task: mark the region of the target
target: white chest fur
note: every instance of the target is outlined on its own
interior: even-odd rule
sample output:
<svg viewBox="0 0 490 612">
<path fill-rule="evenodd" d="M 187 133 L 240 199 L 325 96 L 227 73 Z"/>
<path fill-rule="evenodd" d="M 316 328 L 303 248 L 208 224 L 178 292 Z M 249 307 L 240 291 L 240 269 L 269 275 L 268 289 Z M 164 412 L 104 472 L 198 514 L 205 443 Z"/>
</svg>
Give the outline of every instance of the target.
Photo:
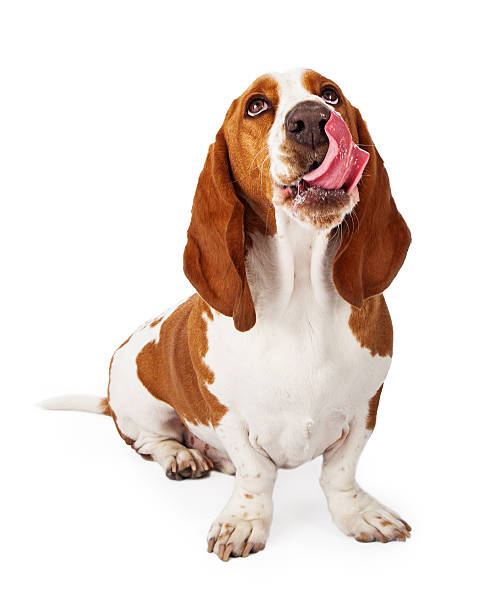
<svg viewBox="0 0 490 612">
<path fill-rule="evenodd" d="M 268 454 L 277 466 L 294 467 L 319 455 L 341 436 L 343 427 L 349 422 L 356 410 L 365 410 L 369 399 L 381 385 L 388 371 L 390 359 L 372 356 L 368 350 L 360 347 L 349 328 L 350 305 L 339 297 L 331 282 L 331 264 L 336 245 L 329 244 L 325 232 L 301 226 L 280 210 L 276 210 L 277 234 L 273 237 L 253 236 L 253 245 L 247 260 L 247 274 L 257 312 L 257 324 L 245 334 L 236 330 L 231 319 L 215 312 L 213 320 L 208 322 L 208 352 L 205 359 L 216 377 L 209 389 L 233 413 L 238 412 L 248 430 L 252 445 Z"/>
</svg>

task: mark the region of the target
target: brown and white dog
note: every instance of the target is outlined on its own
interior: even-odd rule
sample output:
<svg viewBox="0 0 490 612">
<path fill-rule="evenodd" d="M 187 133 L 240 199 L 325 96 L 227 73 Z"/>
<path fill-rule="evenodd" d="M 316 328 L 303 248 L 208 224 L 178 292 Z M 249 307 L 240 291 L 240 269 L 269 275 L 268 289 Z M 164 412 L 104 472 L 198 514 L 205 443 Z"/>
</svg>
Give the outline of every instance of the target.
<svg viewBox="0 0 490 612">
<path fill-rule="evenodd" d="M 197 292 L 173 310 L 143 325 L 116 350 L 111 362 L 107 399 L 73 396 L 46 401 L 45 406 L 110 413 L 122 438 L 142 455 L 159 463 L 170 478 L 200 477 L 213 468 L 237 475 L 232 496 L 209 530 L 208 549 L 224 560 L 264 549 L 272 518 L 272 491 L 278 468 L 292 468 L 323 455 L 321 482 L 334 521 L 343 532 L 363 542 L 401 540 L 409 537 L 410 527 L 398 515 L 361 489 L 354 478 L 358 459 L 375 425 L 378 402 L 392 356 L 392 325 L 383 294 L 403 264 L 411 235 L 393 200 L 386 170 L 361 116 L 335 83 L 312 70 L 295 70 L 288 73 L 261 76 L 233 102 L 209 152 L 197 186 L 184 256 L 184 271 Z M 334 110 L 342 117 L 355 143 L 371 154 L 358 189 L 312 187 L 302 178 L 321 165 L 330 147 L 324 124 Z"/>
</svg>

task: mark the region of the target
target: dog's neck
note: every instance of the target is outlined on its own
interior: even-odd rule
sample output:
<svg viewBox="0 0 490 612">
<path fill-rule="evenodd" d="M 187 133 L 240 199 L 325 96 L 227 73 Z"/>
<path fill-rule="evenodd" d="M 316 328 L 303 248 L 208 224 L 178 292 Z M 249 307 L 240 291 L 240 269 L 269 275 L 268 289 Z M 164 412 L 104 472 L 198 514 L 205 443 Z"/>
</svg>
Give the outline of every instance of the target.
<svg viewBox="0 0 490 612">
<path fill-rule="evenodd" d="M 338 238 L 330 238 L 327 230 L 322 230 L 304 225 L 290 217 L 284 209 L 276 207 L 275 213 L 277 233 L 273 236 L 266 236 L 255 234 L 251 236 L 252 246 L 247 256 L 247 275 L 256 308 L 258 321 L 283 316 L 288 312 L 295 316 L 306 315 L 313 310 L 330 310 L 340 299 L 333 285 L 332 278 L 332 263 L 339 244 Z"/>
</svg>

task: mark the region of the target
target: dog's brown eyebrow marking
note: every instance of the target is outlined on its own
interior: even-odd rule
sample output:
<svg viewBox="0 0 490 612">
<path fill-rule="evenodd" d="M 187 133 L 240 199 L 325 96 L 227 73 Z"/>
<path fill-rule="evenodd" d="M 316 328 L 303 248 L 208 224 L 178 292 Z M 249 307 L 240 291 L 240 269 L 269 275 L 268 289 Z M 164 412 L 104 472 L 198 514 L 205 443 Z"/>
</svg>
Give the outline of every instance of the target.
<svg viewBox="0 0 490 612">
<path fill-rule="evenodd" d="M 247 89 L 240 98 L 247 99 L 255 94 L 264 95 L 273 106 L 277 106 L 279 99 L 278 84 L 275 78 L 270 75 L 266 74 L 257 78 Z"/>
</svg>

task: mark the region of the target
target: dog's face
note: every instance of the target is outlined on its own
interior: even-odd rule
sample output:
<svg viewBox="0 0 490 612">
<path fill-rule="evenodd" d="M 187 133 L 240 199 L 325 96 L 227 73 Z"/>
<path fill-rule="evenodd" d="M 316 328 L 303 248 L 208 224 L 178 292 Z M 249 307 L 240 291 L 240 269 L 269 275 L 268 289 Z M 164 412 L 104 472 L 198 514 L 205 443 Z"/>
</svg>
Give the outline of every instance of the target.
<svg viewBox="0 0 490 612">
<path fill-rule="evenodd" d="M 311 70 L 295 70 L 284 75 L 266 75 L 258 78 L 230 107 L 223 126 L 233 178 L 237 181 L 238 192 L 247 202 L 252 203 L 259 214 L 271 216 L 270 205 L 282 206 L 295 220 L 328 230 L 341 223 L 346 215 L 351 212 L 358 200 L 358 190 L 348 194 L 342 185 L 339 189 L 328 189 L 308 184 L 302 177 L 320 166 L 329 148 L 329 140 L 325 131 L 325 126 L 332 112 L 338 112 L 345 122 L 354 140 L 358 138 L 355 111 L 336 84 L 331 80 Z"/>
<path fill-rule="evenodd" d="M 336 227 L 341 227 L 341 241 L 333 262 L 331 274 L 336 290 L 344 300 L 359 308 L 367 298 L 383 292 L 393 280 L 404 260 L 410 241 L 410 233 L 392 198 L 387 172 L 358 110 L 347 100 L 338 86 L 330 80 L 311 70 L 296 70 L 283 75 L 268 75 L 259 78 L 232 104 L 209 152 L 197 186 L 184 256 L 184 272 L 203 299 L 216 310 L 234 319 L 236 328 L 244 332 L 255 324 L 255 310 L 246 274 L 245 260 L 246 250 L 253 245 L 252 235 L 259 233 L 270 236 L 276 233 L 276 210 L 283 210 L 296 221 L 328 234 Z M 349 223 L 348 214 L 355 208 L 355 221 Z M 337 171 L 333 183 L 329 160 Z"/>
</svg>

